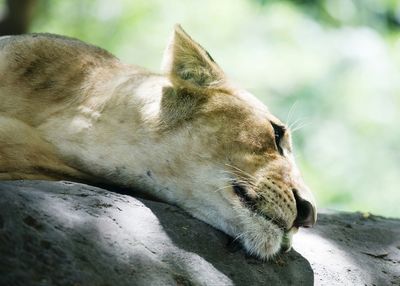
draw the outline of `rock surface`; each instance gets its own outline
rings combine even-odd
[[[230,240],[226,235],[189,216],[178,208],[162,203],[140,199],[90,186],[68,182],[17,181],[0,183],[0,285],[225,285],[400,285],[400,220],[382,218],[366,214],[326,212],[319,215],[319,220],[315,228],[302,230],[295,236],[294,249],[290,253],[277,257],[274,261],[264,262],[248,256],[241,250],[236,249],[229,244]]]

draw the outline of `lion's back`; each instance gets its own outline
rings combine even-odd
[[[45,90],[60,85],[76,83],[95,67],[107,67],[118,60],[108,52],[95,46],[87,44],[75,39],[51,34],[27,34],[29,35],[11,36],[0,38],[0,56],[1,60],[0,67],[0,76],[4,84],[12,84],[15,82],[8,82],[17,80],[20,85],[24,84],[34,90]]]
[[[32,107],[39,106],[45,107],[56,102],[76,100],[84,94],[86,90],[91,88],[95,81],[100,81],[108,76],[119,63],[118,59],[108,52],[95,46],[87,44],[78,40],[62,36],[50,34],[29,34],[16,36],[0,37],[0,112],[15,113],[25,109],[27,105]]]

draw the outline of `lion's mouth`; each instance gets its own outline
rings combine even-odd
[[[233,189],[235,193],[239,198],[242,203],[248,208],[253,211],[254,211],[256,207],[257,199],[249,196],[247,191],[245,187],[235,181],[232,184]]]
[[[257,209],[257,205],[260,203],[260,199],[257,197],[254,198],[249,195],[248,192],[244,186],[239,183],[235,181],[232,184],[233,189],[235,193],[239,198],[243,206],[244,206],[250,210],[257,215],[262,217],[271,223],[272,223],[278,227],[286,232],[288,231],[288,227],[286,222],[282,219],[278,217],[273,217],[269,215],[264,212],[262,212]]]
[[[288,252],[291,250],[292,246],[292,241],[293,235],[297,233],[298,229],[298,228],[294,226],[289,230],[284,232],[281,245],[281,252]]]

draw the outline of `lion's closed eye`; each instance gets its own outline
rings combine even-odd
[[[285,126],[279,125],[271,121],[271,124],[273,128],[274,132],[274,136],[276,147],[281,155],[283,155],[283,150],[281,144],[281,142],[285,134],[286,130]]]

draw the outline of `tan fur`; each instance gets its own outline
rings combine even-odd
[[[38,34],[0,38],[0,180],[25,179],[67,179],[92,183],[106,182],[133,189],[138,188],[164,201],[178,205],[196,217],[205,221],[242,241],[247,250],[264,259],[278,252],[282,244],[286,248],[290,247],[286,241],[297,228],[296,221],[298,214],[295,194],[315,207],[312,196],[303,182],[293,160],[289,131],[285,132],[280,144],[282,155],[277,147],[272,123],[282,125],[255,97],[243,90],[233,87],[220,68],[206,51],[177,26],[165,54],[162,75],[151,73],[141,68],[124,64],[106,51],[73,39],[47,34]],[[238,184],[245,189],[245,196],[238,195]]]

